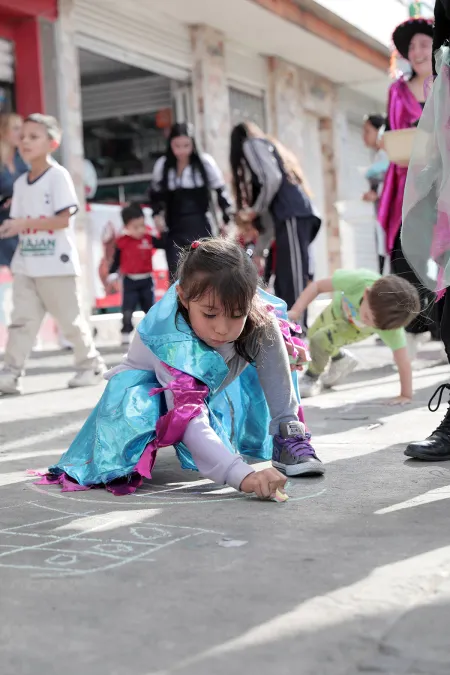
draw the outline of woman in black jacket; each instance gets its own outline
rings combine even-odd
[[[262,229],[257,223],[262,215],[269,211],[274,224],[276,248],[275,291],[278,297],[282,298],[290,309],[306,286],[312,274],[312,267],[310,257],[310,246],[319,231],[321,220],[315,211],[307,191],[300,168],[294,156],[277,141],[267,136],[255,124],[241,123],[234,128],[231,135],[230,160],[232,171],[240,222],[251,224],[257,229]]]
[[[160,232],[167,229],[165,237],[167,261],[171,278],[176,274],[180,250],[197,239],[213,236],[213,227],[214,207],[211,200],[211,191],[216,191],[218,204],[223,214],[223,222],[228,224],[232,206],[222,173],[214,159],[206,153],[199,153],[197,149],[192,124],[178,123],[173,125],[168,139],[166,153],[155,162],[150,192],[150,202],[156,226]]]
[[[425,107],[423,118],[419,125],[420,132],[410,165],[404,203],[404,229],[402,233],[402,244],[405,255],[426,287],[438,291],[438,296],[445,292],[441,320],[441,337],[450,363],[450,281],[448,272],[450,259],[450,207],[446,206],[449,182],[450,130],[448,123],[450,107],[450,92],[448,86],[450,75],[450,0],[436,0],[433,45],[433,67],[435,79],[432,92],[432,100]],[[411,443],[404,452],[408,457],[428,461],[450,460],[450,404],[443,420],[431,435],[423,441]],[[438,409],[445,390],[450,390],[450,383],[445,383],[438,388],[429,403],[429,409],[434,411]],[[437,402],[433,408],[434,398]]]

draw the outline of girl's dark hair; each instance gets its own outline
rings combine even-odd
[[[234,190],[236,199],[236,205],[238,210],[244,209],[244,206],[250,205],[251,198],[245,178],[245,171],[244,167],[246,164],[243,148],[244,143],[249,137],[248,129],[246,124],[242,123],[234,127],[231,134],[230,149],[230,162],[232,173]]]
[[[220,238],[201,239],[196,249],[191,247],[182,253],[177,276],[186,302],[197,301],[207,293],[211,293],[215,300],[219,302],[227,316],[247,315],[244,329],[235,343],[236,352],[249,363],[253,362],[258,353],[263,330],[270,323],[270,315],[257,296],[258,276],[256,268],[243,248],[230,239]],[[189,312],[178,299],[178,310],[189,325]]]
[[[194,129],[192,125],[187,123],[175,123],[172,127],[167,142],[167,146],[165,155],[166,159],[164,166],[162,181],[162,187],[164,191],[168,191],[168,177],[170,169],[176,170],[177,166],[177,160],[173,152],[171,145],[172,140],[181,136],[185,136],[191,139],[193,148],[190,157],[190,164],[192,168],[194,183],[196,179],[197,171],[200,173],[203,185],[197,187],[203,187],[208,194],[209,199],[208,177],[206,170],[198,151],[194,135]]]
[[[368,122],[371,126],[378,130],[387,125],[387,117],[385,114],[377,113],[373,113],[365,116],[364,118],[364,122]]]

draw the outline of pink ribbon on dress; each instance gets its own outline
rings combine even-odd
[[[204,402],[209,391],[208,387],[189,375],[164,364],[169,371],[175,378],[166,387],[153,389],[149,392],[150,396],[167,391],[172,391],[174,407],[158,420],[156,426],[156,437],[146,447],[134,470],[142,476],[151,479],[151,472],[155,461],[158,448],[174,445],[182,440],[189,422],[201,413]]]
[[[200,414],[206,397],[209,391],[208,387],[189,375],[169,366],[164,364],[171,374],[176,377],[164,388],[154,388],[149,393],[150,397],[168,390],[172,391],[174,407],[163,416],[159,418],[156,424],[156,436],[145,448],[131,475],[125,476],[110,482],[104,486],[117,497],[133,493],[143,484],[143,477],[148,478],[153,477],[151,473],[156,459],[157,450],[161,447],[171,446],[182,440],[188,424],[194,418]],[[75,480],[65,473],[57,475],[29,470],[28,475],[42,476],[37,485],[61,485],[61,492],[80,491],[103,487],[99,485],[85,486],[78,484]]]

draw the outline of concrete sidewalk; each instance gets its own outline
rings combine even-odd
[[[29,468],[43,468],[57,460],[97,401],[102,387],[71,391],[64,388],[72,370],[70,354],[41,355],[31,361],[24,398],[0,398],[0,571],[1,585],[0,672],[4,675],[172,675],[227,675],[240,672],[258,675],[351,675],[361,673],[395,675],[449,675],[448,626],[450,622],[450,548],[448,530],[450,463],[425,464],[407,461],[402,452],[408,441],[426,436],[444,415],[445,405],[434,416],[425,407],[436,386],[449,379],[449,366],[430,367],[438,346],[428,345],[415,373],[416,397],[410,407],[388,407],[385,400],[398,394],[398,382],[387,349],[366,342],[355,349],[362,363],[344,386],[306,402],[306,413],[320,457],[328,464],[326,478],[291,480],[287,504],[265,503],[204,481],[196,474],[181,471],[171,449],[160,452],[152,481],[134,496],[117,498],[101,490],[63,495],[56,487],[38,487],[24,472]],[[118,362],[121,352],[112,349],[105,355],[110,364]]]

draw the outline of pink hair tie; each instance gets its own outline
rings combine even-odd
[[[197,239],[196,241],[192,242],[191,247],[192,250],[197,249],[199,247],[200,243]]]

